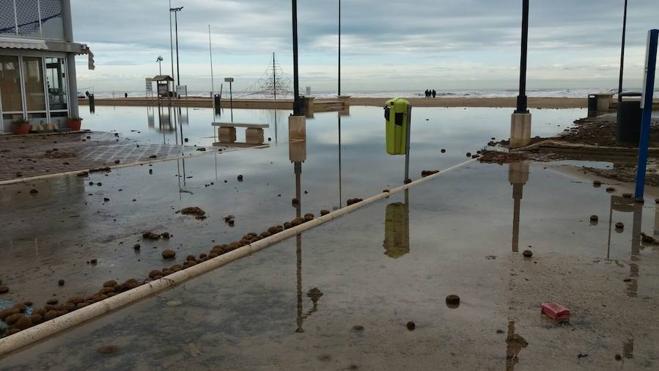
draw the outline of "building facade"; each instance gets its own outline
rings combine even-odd
[[[66,127],[67,118],[79,116],[78,110],[75,56],[88,53],[87,46],[73,42],[73,32],[70,0],[0,0],[0,132],[5,133],[11,132],[13,122],[22,119],[28,120],[35,131]]]

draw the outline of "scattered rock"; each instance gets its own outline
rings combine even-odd
[[[634,197],[633,196],[631,193],[625,193],[621,196],[626,199],[630,199]]]
[[[160,234],[160,238],[167,240],[169,240],[171,238],[171,234],[168,232],[164,232]]]
[[[323,216],[330,214],[330,212],[331,211],[327,210],[324,209],[320,211],[320,215]]]
[[[594,182],[593,180],[593,185],[596,189],[597,188],[601,187],[602,184],[601,181],[595,180]]]
[[[141,245],[139,244],[135,244],[133,247],[135,251],[139,251],[141,249]]]
[[[363,199],[359,198],[350,198],[352,199],[348,199],[346,203],[347,203],[347,206],[352,206],[350,205],[356,204],[363,201]]]
[[[423,170],[421,173],[421,175],[422,177],[426,177],[439,173],[439,170]]]
[[[624,224],[621,222],[617,222],[615,225],[615,229],[618,230],[624,230]]]
[[[356,332],[363,332],[365,330],[364,326],[360,325],[357,325],[353,326],[352,330]]]
[[[56,305],[58,304],[58,300],[53,298],[53,299],[48,300],[46,303],[46,304],[51,305]]]
[[[309,221],[311,221],[315,218],[314,214],[310,213],[308,213],[304,215],[304,220],[308,222]]]
[[[531,258],[533,256],[533,252],[530,250],[526,250],[523,252],[523,256],[526,258]]]
[[[91,259],[90,262],[90,264],[94,266],[97,265],[98,261],[97,259]]]
[[[119,284],[114,280],[110,280],[103,283],[103,287],[112,288],[116,287]]]
[[[408,184],[412,183],[412,180],[408,178],[409,179],[405,179],[404,184]]]
[[[243,182],[244,178],[243,175],[238,175],[237,178],[238,182]]]
[[[10,291],[8,287],[6,286],[0,286],[0,294],[5,294],[9,292]]]
[[[65,280],[61,279],[58,281],[58,286],[62,287],[63,286],[65,285]]]
[[[577,356],[578,359],[584,358],[588,357],[588,354],[583,353],[579,353]]]
[[[119,349],[117,346],[113,345],[106,345],[98,348],[97,347],[97,352],[101,354],[105,354],[107,355],[114,354],[118,353]]]
[[[612,187],[607,187],[606,190],[607,193],[612,193],[616,191],[616,189]]]
[[[441,153],[446,153],[446,149],[441,149]]]
[[[161,235],[153,232],[151,231],[147,231],[142,234],[142,238],[146,240],[159,240],[161,237]]]
[[[448,295],[445,300],[446,302],[447,307],[451,308],[452,309],[458,308],[460,304],[460,297],[456,295]]]
[[[33,188],[34,189],[31,189],[29,193],[32,194],[38,194],[39,192],[38,190]]]
[[[593,223],[597,223],[598,221],[598,216],[596,215],[591,215],[590,217],[590,221]]]
[[[416,327],[416,324],[412,321],[408,321],[410,322],[407,322],[406,326],[409,331],[414,331]]]
[[[650,244],[654,245],[658,244],[656,239],[654,237],[647,235],[646,234],[642,232],[641,235],[641,239],[644,244]]]
[[[235,224],[235,216],[232,215],[228,215],[224,217],[224,219],[225,223],[231,227],[233,227]]]
[[[467,152],[466,155],[466,157],[470,157],[473,155],[469,152]]]
[[[170,260],[175,258],[176,257],[176,253],[172,250],[171,249],[167,249],[162,252],[162,255],[163,259]]]
[[[188,207],[181,210],[180,209],[180,213],[183,215],[187,215],[194,216],[196,220],[201,220],[206,219],[206,212],[200,208],[198,207]]]
[[[292,205],[295,206],[299,205],[299,200],[297,198],[293,198],[292,201]]]
[[[616,354],[614,358],[615,358],[616,361],[620,361],[622,360],[622,356],[620,354]]]

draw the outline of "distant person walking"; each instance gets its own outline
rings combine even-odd
[[[437,95],[436,90],[433,89],[432,92],[432,98],[436,98],[436,93]]]
[[[125,98],[128,98],[128,94],[127,91],[125,94]]]

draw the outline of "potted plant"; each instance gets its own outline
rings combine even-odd
[[[81,124],[83,119],[78,117],[72,117],[68,118],[67,123],[68,128],[72,131],[80,131],[81,127]]]
[[[31,124],[26,119],[22,118],[21,118],[14,121],[12,126],[12,130],[13,134],[22,135],[28,134],[30,132],[31,128]]]

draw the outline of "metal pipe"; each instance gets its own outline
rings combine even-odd
[[[517,98],[517,106],[516,113],[528,113],[526,90],[527,68],[528,40],[529,10],[529,0],[523,0],[522,36],[521,46],[520,69],[519,94]]]
[[[618,102],[622,102],[623,83],[624,70],[625,50],[626,38],[626,34],[627,14],[628,0],[625,0],[624,6],[623,27],[622,33],[621,52],[621,56],[619,78]]]
[[[338,95],[340,98],[341,94],[341,0],[338,0]]]
[[[293,45],[293,66],[294,78],[294,115],[301,115],[301,108],[299,92],[299,79],[298,56],[298,38],[297,15],[297,0],[292,0],[292,23]]]
[[[171,0],[169,0],[169,6],[170,36],[170,55],[171,71],[172,77],[175,81],[176,80],[176,76],[174,72],[174,65],[173,38],[173,34],[171,10],[172,9]]]
[[[177,87],[175,87],[175,89],[180,86],[181,86],[180,75],[179,51],[178,25],[177,19],[177,15],[179,11],[183,9],[183,7],[179,7],[181,8],[176,8],[174,11],[175,23],[175,27],[176,49],[176,56],[177,78]],[[177,93],[177,97],[180,98],[180,95],[179,97]]]
[[[211,30],[211,26],[209,23],[208,27],[209,31],[209,46],[210,62],[211,82],[211,98],[213,98],[214,92],[214,80],[213,59],[212,47]]]

